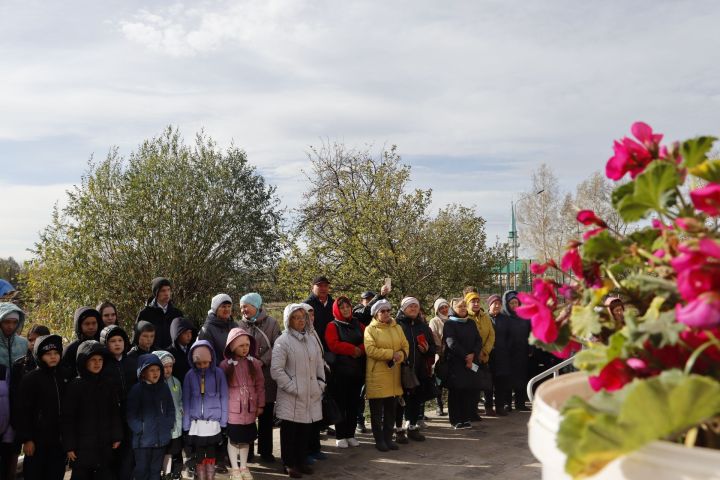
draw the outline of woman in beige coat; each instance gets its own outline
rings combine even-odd
[[[302,304],[291,304],[285,309],[284,318],[285,330],[274,344],[270,372],[278,387],[275,409],[275,415],[282,421],[280,434],[282,459],[291,478],[300,478],[303,473],[311,474],[313,469],[303,464],[307,453],[312,423],[322,420],[321,398],[325,385],[323,357],[322,350],[309,332],[307,313]]]
[[[402,396],[403,392],[400,376],[400,365],[407,357],[409,345],[402,329],[395,321],[390,314],[391,305],[388,301],[383,299],[375,303],[370,310],[373,319],[364,332],[364,342],[367,358],[366,381],[366,394],[370,405],[372,430],[377,449],[384,452],[390,450],[397,450],[398,446],[392,439],[395,414],[396,397]]]

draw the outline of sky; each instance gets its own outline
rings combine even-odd
[[[309,170],[308,148],[324,141],[338,141],[352,147],[397,145],[403,160],[412,167],[412,187],[433,189],[433,211],[451,202],[472,206],[487,220],[488,239],[507,238],[511,201],[529,190],[530,173],[544,162],[551,166],[567,191],[595,171],[604,169],[614,139],[628,134],[632,122],[642,119],[670,139],[717,133],[720,122],[720,1],[499,1],[477,0],[348,1],[256,0],[175,2],[122,0],[53,2],[30,0],[0,0],[0,189],[5,207],[0,212],[0,256],[25,260],[51,216],[53,204],[64,205],[65,191],[80,181],[90,157],[103,158],[114,145],[127,157],[143,140],[160,134],[167,125],[177,126],[189,141],[201,128],[221,145],[238,144],[290,209],[298,205],[303,190],[302,169]]]

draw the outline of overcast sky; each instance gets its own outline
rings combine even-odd
[[[325,138],[352,145],[397,145],[404,160],[412,166],[414,186],[433,188],[434,209],[452,201],[474,206],[487,219],[489,237],[507,237],[511,199],[529,188],[529,173],[544,161],[556,171],[564,188],[570,189],[595,170],[601,170],[610,155],[612,140],[625,134],[634,120],[645,120],[671,140],[699,134],[717,134],[720,117],[720,1],[445,1],[312,1],[290,0],[222,1],[66,1],[0,0],[0,187],[4,207],[0,213],[0,257],[30,258],[27,252],[49,220],[53,203],[63,201],[65,189],[80,180],[90,156],[102,157],[116,144],[125,155],[169,124],[178,126],[188,139],[202,127],[223,146],[234,140],[290,207],[296,206],[304,185],[296,180],[308,165],[305,151]]]

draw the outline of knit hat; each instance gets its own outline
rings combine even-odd
[[[209,347],[204,345],[199,345],[193,348],[192,355],[192,359],[193,363],[200,362],[212,362],[212,354]]]
[[[232,300],[230,296],[223,293],[221,293],[214,296],[211,301],[211,313],[217,313],[217,309],[224,303],[228,303],[232,304]]]
[[[404,297],[401,302],[400,306],[400,310],[404,312],[406,308],[413,304],[419,305],[417,306],[420,307],[420,304],[418,300],[414,297]]]
[[[380,310],[383,309],[391,309],[391,305],[390,302],[384,299],[382,299],[372,305],[370,312],[372,317],[375,317],[376,313]]]
[[[171,282],[167,278],[163,277],[157,277],[152,280],[151,286],[152,288],[153,297],[157,297],[159,290],[164,286],[172,287]]]
[[[254,306],[258,311],[261,308],[263,301],[261,296],[258,293],[252,292],[242,296],[240,300],[240,304],[248,304]]]
[[[488,307],[492,306],[493,303],[498,302],[502,303],[502,300],[500,296],[501,295],[493,294],[488,297],[487,302]]]
[[[434,309],[437,315],[438,310],[444,305],[450,306],[447,300],[443,298],[438,298],[434,303]]]
[[[63,349],[62,344],[62,338],[58,335],[47,335],[38,337],[35,343],[36,343],[37,347],[35,348],[38,358],[49,351],[54,350],[58,352],[58,353],[62,353]]]
[[[465,302],[469,305],[470,302],[474,299],[480,299],[480,295],[476,292],[468,292],[464,297]]]
[[[164,367],[166,364],[174,364],[175,362],[175,358],[170,352],[163,350],[152,351],[151,353],[159,358]]]

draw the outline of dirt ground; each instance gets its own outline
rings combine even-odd
[[[382,453],[375,449],[371,434],[357,434],[362,446],[354,448],[337,449],[334,439],[323,439],[323,450],[330,458],[314,463],[315,474],[303,476],[310,479],[402,479],[445,480],[449,478],[524,480],[541,478],[540,466],[530,452],[527,443],[527,423],[531,413],[513,411],[509,416],[498,418],[485,417],[470,430],[455,431],[449,425],[446,417],[439,417],[428,411],[428,428],[423,432],[428,439],[424,442],[412,442],[407,445],[401,445],[399,451]],[[267,480],[287,476],[282,474],[279,460],[274,465],[250,464],[254,479]],[[279,430],[276,431],[275,455],[279,458]],[[218,475],[217,479],[224,479],[230,476]]]

